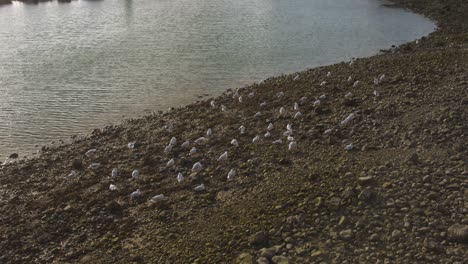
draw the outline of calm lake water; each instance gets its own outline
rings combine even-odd
[[[95,128],[118,122],[124,117],[135,117],[151,110],[161,110],[192,102],[201,94],[217,95],[228,88],[240,87],[282,73],[289,73],[319,65],[328,64],[374,54],[381,49],[413,40],[430,33],[436,26],[428,19],[403,10],[383,7],[383,2],[375,0],[121,0],[87,1],[81,0],[66,4],[51,2],[32,5],[18,3],[0,7],[0,156],[2,160],[11,153],[30,154],[37,150],[36,145],[42,145],[78,134],[85,134]]]

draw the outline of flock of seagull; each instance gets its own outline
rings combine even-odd
[[[193,141],[194,145],[190,148],[190,141],[185,141],[179,146],[183,149],[189,149],[189,155],[192,156],[198,152],[196,146],[205,145],[213,135],[213,131],[210,127],[203,136]],[[283,134],[288,143],[286,148],[290,151],[296,148],[297,142],[293,136],[293,129],[291,124],[287,124],[286,129]],[[348,126],[355,119],[356,115],[351,113],[337,125],[324,131],[325,136],[329,135],[338,128]],[[172,137],[169,142],[164,148],[164,153],[169,154],[177,144],[177,137]],[[293,108],[295,112],[292,116],[295,120],[303,115],[300,111],[299,103],[295,102]],[[204,168],[200,162],[197,162],[192,165],[191,173],[201,172]],[[269,123],[263,136],[265,138],[271,138],[271,132],[275,127],[273,123]],[[168,199],[164,194],[158,194],[149,200],[153,202],[157,202]],[[216,159],[221,163],[227,161],[229,155],[227,150]],[[236,176],[236,168],[231,168],[227,175],[227,180],[233,180]],[[321,102],[328,98],[324,94],[312,103],[314,107],[320,106]],[[239,94],[239,88],[233,94],[232,98],[237,99],[240,104],[244,101],[243,96]],[[382,74],[374,79],[374,85],[380,85],[384,80],[386,75]],[[131,199],[138,199],[142,195],[139,188],[130,194]],[[85,154],[86,157],[91,158],[96,155],[98,149],[90,149]],[[192,189],[197,192],[203,192],[206,188],[204,184],[199,184]],[[140,179],[141,176],[139,170],[133,170],[130,176],[134,179]],[[359,79],[353,82],[351,75],[346,81],[356,87],[360,85]],[[177,183],[181,183],[186,179],[180,171],[176,177]],[[101,167],[101,163],[93,163],[89,165],[88,169],[95,170]],[[111,172],[111,177],[116,178],[120,174],[118,168],[113,168]],[[172,157],[166,164],[167,169],[175,166],[175,161]],[[251,141],[252,144],[258,144],[262,138],[257,134]],[[246,127],[242,125],[238,128],[240,136],[246,133]],[[286,111],[285,107],[280,107],[279,112],[280,117],[286,116]],[[232,139],[229,143],[233,146],[238,147],[240,142],[236,139]],[[347,151],[351,151],[354,147],[351,142],[343,148]],[[283,144],[283,139],[276,139],[271,142],[277,145]],[[110,183],[109,190],[114,191],[119,190],[116,185]],[[131,142],[126,146],[130,149],[136,148],[135,142]],[[211,108],[218,109],[215,101],[213,99],[210,103]],[[72,171],[67,177],[74,177],[78,175],[77,171]],[[284,96],[284,92],[278,92],[275,97],[280,98]],[[307,97],[303,97],[298,101],[302,104],[307,101]],[[226,106],[220,105],[221,112],[226,112]],[[256,94],[252,92],[247,95],[248,98],[253,98]],[[345,98],[351,98],[353,93],[349,92],[345,95]],[[258,112],[253,116],[258,117],[262,116],[262,112]],[[328,83],[324,80],[319,86],[323,86]],[[373,94],[379,97],[379,93],[376,89]],[[326,76],[329,78],[333,75],[329,71]],[[266,106],[266,102],[261,102],[260,107]],[[165,128],[172,133],[172,126]],[[293,80],[295,81],[299,79],[299,75],[296,75]]]

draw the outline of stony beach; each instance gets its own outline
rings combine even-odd
[[[465,263],[468,258],[468,17],[468,2],[463,0],[395,0],[393,5],[412,9],[437,21],[439,28],[429,36],[382,52],[378,55],[273,78],[236,90],[229,90],[217,97],[96,130],[86,137],[75,138],[73,142],[43,147],[39,156],[29,159],[14,159],[0,167],[0,263],[324,263]],[[202,165],[201,170],[192,170],[197,161]],[[185,180],[178,182],[179,172]],[[236,174],[227,177],[232,168]],[[219,158],[227,151],[227,158]]]

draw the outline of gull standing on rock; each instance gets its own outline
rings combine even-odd
[[[194,155],[197,151],[198,150],[194,147],[192,147],[189,153],[189,155]]]
[[[347,126],[355,117],[354,113],[351,113],[351,114],[347,116],[344,120],[340,122],[340,126]]]
[[[198,162],[194,164],[192,168],[192,172],[198,172],[202,170],[203,168],[202,164],[199,162]]]
[[[114,168],[111,173],[111,177],[114,178],[118,176],[119,172],[117,168]]]
[[[322,81],[320,84],[320,86],[323,86],[327,84],[327,82],[326,81]]]
[[[135,179],[140,179],[140,174],[138,170],[134,170],[132,173],[132,178]]]
[[[219,162],[227,160],[228,156],[228,152],[226,151],[222,154],[221,154],[217,160]]]
[[[346,145],[344,149],[347,151],[349,151],[353,150],[354,147],[352,143],[351,143],[347,145]]]
[[[95,149],[92,149],[88,150],[85,154],[85,156],[89,157],[94,156],[97,150]]]
[[[281,115],[282,117],[285,113],[285,108],[283,107],[282,106],[279,110],[280,117]]]
[[[347,80],[348,84],[350,82],[352,82],[352,77],[350,75]]]
[[[230,145],[233,145],[237,147],[239,146],[239,144],[237,140],[236,139],[232,139],[230,143],[232,144]]]
[[[267,125],[267,130],[270,131],[274,128],[273,124],[271,123],[269,123],[268,127]]]
[[[169,145],[166,146],[164,150],[164,154],[165,152],[166,154],[171,152],[173,148],[173,146],[169,144]]]
[[[305,103],[307,99],[307,97],[303,96],[305,97],[300,98],[299,102],[300,100],[300,103]]]
[[[226,106],[222,105],[221,106],[221,111],[224,112],[226,111]]]
[[[211,137],[213,133],[213,132],[211,128],[209,128],[206,133],[207,137]]]
[[[78,172],[73,170],[70,172],[71,173],[67,175],[67,177],[72,178],[77,176],[78,174]]]
[[[257,144],[259,142],[260,138],[258,135],[256,136],[252,139],[252,143],[255,144]]]
[[[177,176],[177,181],[180,183],[184,181],[184,177],[182,173],[179,172]]]
[[[181,144],[181,148],[185,148],[189,147],[190,143],[190,141],[185,141],[185,142]]]
[[[283,97],[284,96],[284,92],[280,92],[278,93],[277,93],[276,97],[279,98]]]
[[[332,133],[333,129],[328,129],[324,131],[324,135],[330,135]]]
[[[281,139],[279,139],[274,141],[271,143],[278,145],[283,143]]]
[[[253,116],[257,118],[262,116],[261,112],[258,112]]]
[[[160,194],[155,196],[154,196],[149,200],[152,202],[157,202],[161,201],[166,200],[169,198],[163,195],[165,194]]]
[[[177,139],[174,137],[172,137],[169,144],[173,146],[175,146],[177,143]]]
[[[328,77],[332,77],[330,76],[332,75],[330,71],[329,71],[326,76]]]
[[[210,105],[213,109],[214,108],[216,107],[215,102],[213,99],[210,103]]]
[[[243,97],[241,96],[240,95],[238,99],[239,103],[242,103],[243,101]]]
[[[174,159],[171,159],[167,162],[166,167],[173,167],[175,163]]]
[[[294,116],[295,119],[301,117],[302,115],[302,113],[301,112],[297,112]]]
[[[94,163],[90,164],[88,168],[93,170],[97,169],[101,167],[101,164],[99,163]]]
[[[202,137],[201,137],[197,139],[193,142],[199,145],[204,145],[206,142],[207,141],[206,138]]]
[[[288,146],[288,150],[291,150],[296,147],[297,144],[296,141],[291,141]]]
[[[360,81],[358,80],[354,82],[353,87],[357,87],[360,83]]]
[[[117,188],[116,185],[112,184],[110,184],[109,189],[110,191],[114,191],[118,189]]]
[[[239,128],[240,134],[244,134],[246,130],[246,129],[242,124]]]
[[[300,110],[299,109],[299,104],[296,102],[295,101],[293,109],[296,111]]]
[[[129,144],[127,145],[129,149],[131,149],[135,148],[135,142],[129,142],[131,143],[127,143]]]
[[[271,135],[269,131],[267,131],[264,135],[265,138],[267,138],[271,137]]]
[[[265,101],[261,103],[260,102],[259,106],[262,107],[266,106],[267,104]]]
[[[130,196],[132,199],[137,199],[141,197],[141,193],[140,189],[137,189],[137,190],[131,193]]]
[[[248,96],[249,98],[253,98],[255,95],[255,93],[253,92],[249,93]]]
[[[194,188],[195,191],[200,192],[205,190],[206,189],[204,184],[201,184],[195,187]]]
[[[236,173],[235,169],[231,169],[228,174],[227,177],[228,180],[231,180],[235,177]]]

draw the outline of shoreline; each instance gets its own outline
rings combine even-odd
[[[443,1],[393,0],[396,4],[427,16],[438,24],[438,29],[430,35],[375,56],[355,59],[352,66],[342,63],[319,67],[292,74],[268,78],[261,83],[239,89],[244,101],[239,103],[229,90],[221,96],[142,118],[126,120],[120,125],[97,129],[88,137],[65,145],[44,148],[39,157],[0,166],[0,206],[4,213],[0,230],[0,262],[15,263],[27,262],[106,263],[110,262],[127,263],[251,263],[256,259],[268,263],[360,262],[462,263],[466,258],[468,221],[466,217],[468,197],[467,135],[468,105],[468,22],[463,15],[468,9],[468,3],[458,0]],[[186,140],[195,141],[210,128],[214,131],[207,144],[197,145],[198,153],[191,155],[179,145]],[[292,124],[296,147],[289,151],[285,133],[287,124]],[[172,136],[179,141],[169,154],[163,153]],[[195,162],[202,162],[204,169],[193,174],[190,170]],[[155,202],[148,201],[157,194],[163,194],[169,199]],[[263,138],[268,123],[274,124],[270,138]],[[138,188],[143,196],[133,200],[128,195]],[[229,152],[228,162],[216,161],[225,150]],[[226,176],[233,167],[238,175],[232,180],[227,180]],[[192,189],[203,182],[207,190],[198,193]],[[349,124],[340,125],[352,112],[355,117]],[[110,177],[113,168],[118,168],[121,174],[115,178]],[[175,177],[180,171],[186,180],[179,184]],[[135,180],[130,176],[136,168],[142,177]],[[239,141],[239,148],[228,144],[233,137]],[[383,74],[384,78],[376,86],[373,79]],[[287,113],[279,117],[279,107],[285,107]],[[246,133],[240,136],[238,127],[246,126]],[[92,157],[84,154],[91,149],[98,150]],[[98,169],[88,169],[95,162],[102,164]],[[252,138],[260,135],[260,143],[252,144]],[[172,157],[176,161],[174,166],[165,165]],[[128,142],[136,142],[136,148],[128,149]],[[115,184],[118,189],[110,192],[109,184]],[[271,143],[278,139],[284,140],[279,146]],[[73,169],[77,176],[67,177]],[[300,110],[292,109],[296,101]],[[302,116],[294,119],[299,110]],[[219,111],[222,104],[227,111]],[[216,108],[209,104],[214,99]]]

